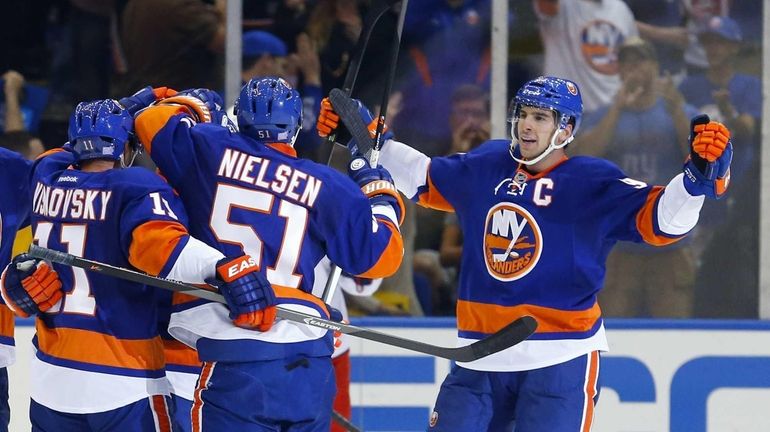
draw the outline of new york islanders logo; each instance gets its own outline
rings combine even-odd
[[[517,280],[530,272],[539,260],[542,249],[542,235],[540,229],[532,215],[525,209],[513,203],[505,202],[496,205],[490,209],[486,218],[483,244],[485,261],[488,273],[496,279],[505,282]]]

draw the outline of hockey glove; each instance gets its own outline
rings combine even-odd
[[[730,177],[730,166],[733,152],[733,148],[730,138],[730,132],[723,124],[710,120],[707,115],[700,115],[693,118],[691,122],[691,130],[689,139],[690,147],[690,155],[684,164],[684,185],[689,194],[696,196],[704,195],[710,198],[718,199],[722,197],[729,185]]]
[[[63,297],[62,285],[57,273],[46,262],[33,258],[25,253],[14,258],[2,274],[1,291],[3,299],[8,307],[18,316],[25,317],[47,311]]]
[[[353,157],[363,155],[358,149],[358,145],[344,126],[340,128],[340,117],[334,110],[329,98],[324,98],[321,104],[321,108],[317,122],[317,132],[322,137],[326,137],[336,131],[337,132],[336,141],[345,144]],[[358,112],[360,117],[367,126],[370,135],[373,139],[376,135],[377,121],[367,107],[358,99],[352,99],[358,107]],[[394,138],[393,132],[390,132],[386,123],[383,128],[383,134],[381,138],[382,143]]]
[[[174,96],[164,99],[158,103],[162,105],[180,105],[185,107],[189,115],[198,123],[211,123],[220,124],[226,126],[222,121],[228,118],[223,107],[223,101],[220,95],[215,91],[203,88],[182,90]]]
[[[373,209],[379,205],[390,206],[394,212],[399,225],[403,222],[404,213],[405,211],[402,199],[394,184],[393,180],[389,172],[381,166],[374,168],[371,167],[366,159],[362,157],[356,157],[350,161],[348,169],[348,174],[361,188],[364,193],[369,199]]]
[[[236,326],[249,329],[256,329],[260,331],[268,331],[273,325],[276,315],[276,298],[272,287],[267,279],[259,271],[256,263],[249,255],[243,255],[236,257],[223,258],[216,265],[217,281],[217,286],[224,297],[230,310],[230,317]]]
[[[133,117],[140,111],[158,101],[178,94],[175,90],[164,87],[153,88],[148,86],[138,91],[131,96],[120,99],[119,102]]]
[[[347,324],[349,324],[345,321],[341,311],[333,307],[327,303],[326,307],[329,312],[331,322],[332,321]],[[336,330],[333,331],[334,345],[335,348],[339,348],[342,344],[342,340],[341,339],[342,335],[341,331]]]

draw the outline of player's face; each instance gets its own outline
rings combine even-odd
[[[519,112],[519,116],[517,125],[518,141],[520,151],[522,156],[526,159],[531,159],[539,155],[549,146],[551,138],[556,128],[555,113],[550,110],[541,108],[522,106]]]

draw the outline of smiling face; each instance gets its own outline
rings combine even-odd
[[[522,156],[526,159],[532,159],[542,153],[549,146],[551,138],[556,128],[555,114],[552,110],[527,106],[521,106],[517,123],[517,129],[519,148]]]
[[[529,167],[534,173],[547,169],[560,160],[564,155],[564,148],[549,148],[553,134],[557,129],[557,113],[549,109],[522,105],[518,112],[518,119],[515,124],[518,138],[513,142],[516,142],[520,153],[523,160],[535,160],[545,152],[550,151],[543,158]],[[570,123],[558,133],[554,141],[555,146],[562,145],[571,135],[574,126]]]

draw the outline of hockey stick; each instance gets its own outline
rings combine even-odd
[[[384,129],[385,119],[390,97],[390,94],[395,76],[400,44],[408,2],[408,0],[402,0],[396,32],[393,39],[391,47],[391,57],[388,66],[388,74],[383,91],[383,95],[374,140],[374,145],[369,157],[370,166],[377,167],[379,158],[379,153],[382,146],[382,136]]]
[[[408,0],[403,0],[401,7],[397,29],[391,47],[391,56],[388,68],[388,76],[383,89],[383,95],[374,138],[371,136],[367,126],[359,114],[358,106],[350,97],[350,93],[342,89],[332,89],[329,94],[329,99],[335,111],[339,116],[345,127],[357,144],[357,151],[369,160],[371,166],[376,166],[379,158],[379,151],[382,146],[382,137],[391,90],[395,75],[400,43]]]
[[[384,13],[388,11],[399,0],[377,0],[371,7],[363,19],[361,32],[354,48],[353,54],[350,61],[343,84],[343,88],[347,96],[351,95],[358,75],[363,57],[373,30],[375,26]],[[321,297],[324,302],[330,303],[338,284],[339,279],[341,275],[341,270],[336,264],[332,263],[330,274]],[[334,145],[336,138],[336,134],[330,134],[326,140],[330,150],[327,162],[330,166],[334,152]]]
[[[537,327],[537,322],[531,316],[523,316],[486,338],[464,347],[452,348],[439,346],[400,337],[348,324],[333,321],[277,306],[277,317],[291,321],[328,330],[336,331],[353,336],[417,352],[460,362],[474,361],[518,344],[530,336]],[[30,256],[66,265],[77,267],[114,277],[190,295],[218,302],[225,303],[224,297],[214,289],[203,289],[172,280],[156,277],[135,271],[83,258],[31,244],[29,251]]]
[[[400,0],[377,0],[371,7],[363,19],[361,32],[353,50],[353,54],[349,63],[342,89],[348,97],[351,95],[357,79],[363,57],[373,30],[377,23],[384,13]],[[328,144],[333,145],[337,135],[333,133],[328,136],[326,140]],[[333,153],[331,151],[329,161]]]
[[[336,411],[332,411],[332,420],[345,429],[349,432],[361,432],[361,430],[341,414]]]

